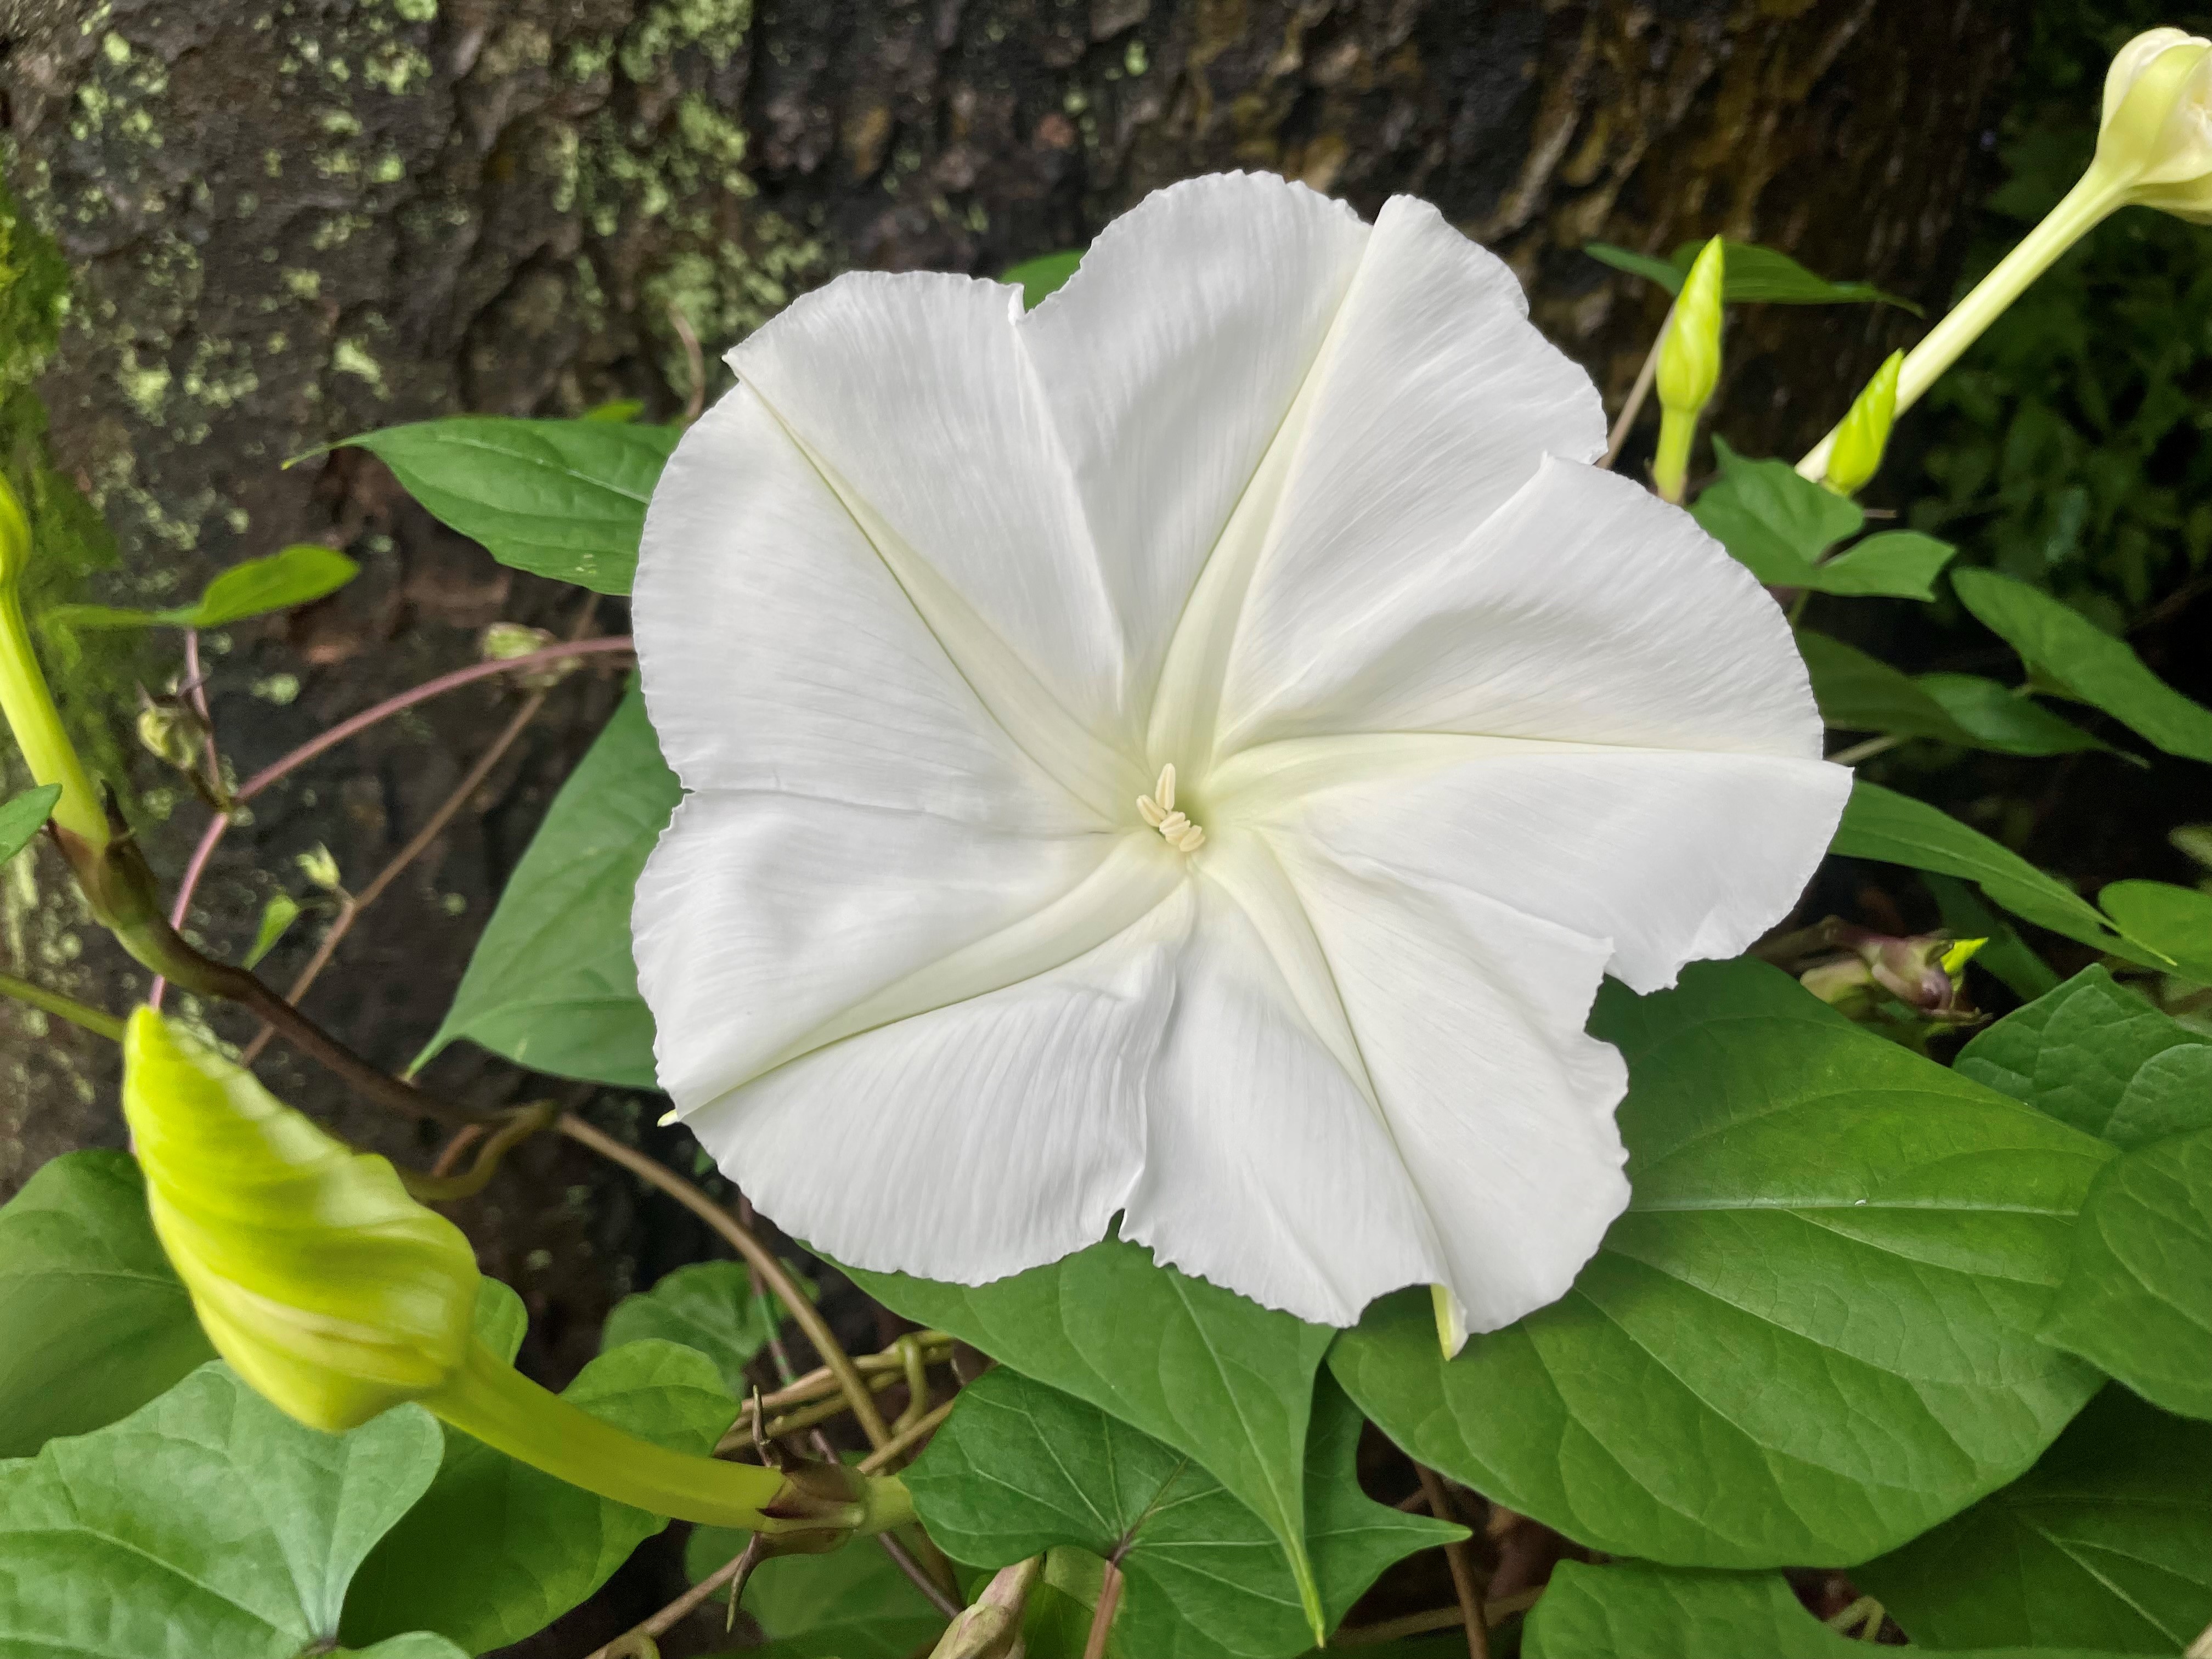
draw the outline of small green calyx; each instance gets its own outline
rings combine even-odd
[[[156,1231],[217,1352],[258,1391],[297,1420],[333,1433],[357,1426],[393,1405],[441,1390],[459,1375],[468,1355],[479,1273],[469,1243],[454,1225],[411,1199],[387,1160],[353,1151],[275,1098],[249,1073],[142,1007],[125,1026],[124,1100]]]
[[[1832,490],[1847,497],[1856,495],[1878,471],[1895,418],[1899,384],[1905,357],[1901,350],[1891,354],[1859,394],[1837,430],[1824,481]]]

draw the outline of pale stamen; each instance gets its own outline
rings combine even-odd
[[[1176,768],[1171,763],[1164,765],[1152,794],[1139,797],[1136,803],[1139,812],[1147,824],[1158,830],[1169,844],[1187,854],[1196,852],[1205,842],[1204,828],[1191,822],[1184,812],[1175,810]]]

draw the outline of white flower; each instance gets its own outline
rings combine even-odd
[[[1050,1261],[1120,1229],[1179,1267],[1310,1320],[1346,1325],[1379,1292],[1427,1281],[1471,1328],[1492,1328],[1560,1296],[1624,1203],[1620,1057],[1582,1030],[1601,974],[1662,988],[1687,959],[1735,953],[1790,908],[1831,836],[1849,775],[1819,760],[1820,726],[1789,632],[1771,599],[1686,514],[1588,464],[1606,437],[1594,387],[1533,329],[1510,272],[1416,200],[1393,199],[1374,226],[1300,185],[1238,174],[1165,189],[1105,229],[1066,288],[1025,316],[1013,289],[947,275],[851,274],[797,301],[729,356],[741,384],[684,438],[652,501],[634,602],[648,711],[688,794],[639,884],[634,935],[663,1086],[725,1170],[781,1226],[852,1264],[975,1284]]]
[[[2092,173],[2125,190],[2125,199],[2200,222],[2212,220],[2212,42],[2178,28],[2160,27],[2139,34],[2121,48],[2108,68],[2103,94],[2099,146]]]

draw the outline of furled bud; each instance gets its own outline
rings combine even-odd
[[[1679,503],[1685,494],[1690,452],[1698,417],[1713,394],[1720,374],[1725,258],[1723,239],[1716,235],[1699,252],[1683,283],[1661,339],[1655,380],[1662,407],[1662,430],[1653,466],[1654,481],[1664,499]]]
[[[397,1403],[439,1391],[459,1376],[468,1356],[479,1274],[470,1244],[454,1225],[413,1200],[386,1159],[354,1152],[276,1099],[248,1073],[142,1006],[127,1022],[123,1103],[143,1172],[154,1226],[215,1347],[257,1390],[298,1420],[329,1431],[343,1431]]]
[[[295,855],[295,862],[310,884],[327,892],[336,893],[343,891],[340,866],[325,845],[318,843],[313,849]]]
[[[124,1106],[143,1173],[153,1225],[216,1351],[259,1393],[302,1423],[342,1432],[403,1401],[417,1401],[452,1425],[518,1460],[590,1491],[653,1513],[772,1534],[778,1550],[815,1551],[912,1521],[914,1510],[902,1483],[831,1462],[776,1470],[687,1455],[638,1437],[539,1388],[474,1338],[471,1326],[481,1276],[459,1230],[410,1197],[389,1162],[349,1148],[270,1096],[248,1072],[141,1007],[125,1025]]]
[[[107,817],[61,720],[35,654],[21,603],[20,583],[32,556],[30,526],[11,484],[0,472],[0,720],[11,731],[34,784],[59,786],[63,792],[52,813],[52,824],[88,859],[95,859],[108,843]]]
[[[1895,416],[1899,378],[1904,361],[1903,351],[1893,352],[1859,394],[1838,428],[1824,483],[1834,491],[1847,497],[1855,495],[1870,481],[1879,469]]]
[[[1819,930],[1826,942],[1844,946],[1843,952],[1814,963],[1798,975],[1804,987],[1855,1020],[1871,1021],[1884,1018],[1885,999],[1893,999],[1915,1018],[1936,1025],[1964,1026],[1978,1024],[1983,1017],[1966,1000],[1963,969],[1986,942],[1983,939],[1957,940],[1944,933],[1901,937],[1883,935],[1832,920]]]
[[[2128,200],[2201,222],[2212,222],[2212,42],[2170,27],[2142,33],[2124,46],[2107,70],[2094,171],[2105,173],[2126,190]]]
[[[1045,1558],[1037,1554],[999,1571],[977,1598],[952,1621],[931,1652],[930,1659],[1016,1659],[1021,1651],[1022,1627],[1028,1598],[1044,1571]]]

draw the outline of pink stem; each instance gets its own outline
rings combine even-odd
[[[504,674],[528,671],[554,662],[585,655],[630,651],[634,643],[631,635],[619,635],[557,644],[523,656],[475,664],[446,673],[389,698],[337,724],[277,759],[246,780],[236,792],[235,800],[245,803],[301,765],[398,713],[466,684]],[[185,868],[173,908],[170,925],[181,930],[194,892],[229,825],[228,816],[218,813],[211,817]],[[167,982],[157,977],[149,994],[149,1004],[159,1010]]]

